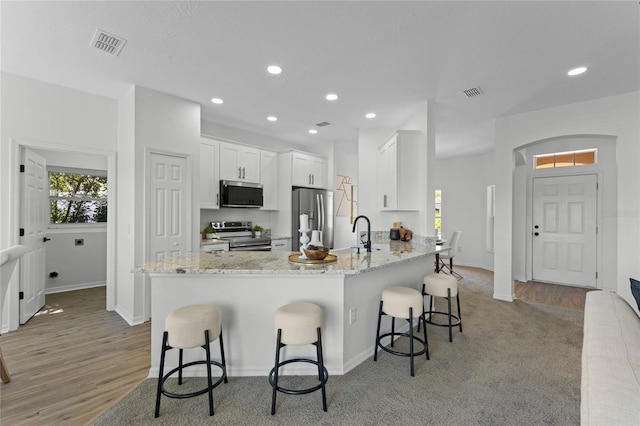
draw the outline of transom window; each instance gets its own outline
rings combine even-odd
[[[50,224],[70,224],[103,223],[107,222],[107,179],[106,172],[87,170],[71,169],[67,168],[61,171],[49,169],[50,193],[49,197],[50,203]]]
[[[597,149],[588,149],[590,150],[585,150],[566,152],[561,152],[534,156],[534,165],[535,169],[569,167],[592,164],[596,164]]]

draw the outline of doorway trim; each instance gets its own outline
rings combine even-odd
[[[10,196],[12,208],[9,214],[10,218],[9,222],[12,233],[10,240],[12,244],[18,244],[19,240],[18,231],[21,216],[20,197],[21,183],[19,177],[20,153],[23,148],[37,149],[69,153],[94,155],[106,157],[107,161],[108,191],[107,200],[109,206],[107,214],[107,229],[106,233],[107,245],[106,274],[106,309],[112,312],[115,308],[116,292],[115,278],[116,274],[116,244],[115,234],[117,177],[116,172],[116,152],[92,148],[85,148],[47,141],[16,138],[10,138],[11,168]],[[8,324],[9,332],[19,328],[19,304],[16,296],[19,289],[19,274],[15,274],[18,279],[14,279],[13,286],[10,285],[7,296]]]

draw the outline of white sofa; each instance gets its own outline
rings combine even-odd
[[[624,299],[614,293],[606,291],[587,292],[584,315],[584,333],[582,354],[581,403],[581,426],[617,425],[640,425],[640,318]]]

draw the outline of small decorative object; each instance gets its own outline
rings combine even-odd
[[[317,230],[313,230],[312,233],[311,241],[309,243],[310,247],[311,245],[318,246],[322,246],[321,235],[321,231]]]
[[[264,230],[264,228],[257,224],[252,227],[252,231],[254,235],[254,237],[259,238]]]
[[[329,253],[329,248],[321,245],[320,246],[309,244],[304,250],[304,252],[309,260],[322,260],[326,258]]]
[[[300,231],[309,231],[309,219],[307,214],[304,214],[300,215]]]
[[[203,231],[205,239],[213,239],[215,236],[216,231],[215,230],[210,224],[209,226],[205,227]]]
[[[304,249],[306,249],[308,244],[310,240],[308,235],[309,231],[308,229],[302,229],[302,228],[298,230],[301,234],[301,236],[299,240],[301,244],[300,249],[300,259],[307,259],[307,257],[304,251]],[[307,215],[303,215],[301,216],[305,216]],[[308,222],[307,225],[308,227]]]
[[[409,230],[403,227],[401,227],[400,230],[400,239],[403,241],[410,241],[412,237],[412,231]]]

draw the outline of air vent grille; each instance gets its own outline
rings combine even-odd
[[[317,122],[316,126],[321,127],[327,126],[331,124],[332,123],[330,123],[326,121],[318,123]]]
[[[100,29],[96,29],[96,30],[91,41],[91,46],[92,46],[104,52],[118,56],[125,44],[126,40],[122,38],[109,33]]]
[[[464,90],[463,89],[463,93],[468,97],[471,98],[479,96],[483,94],[482,89],[481,91],[480,87],[475,87]]]

